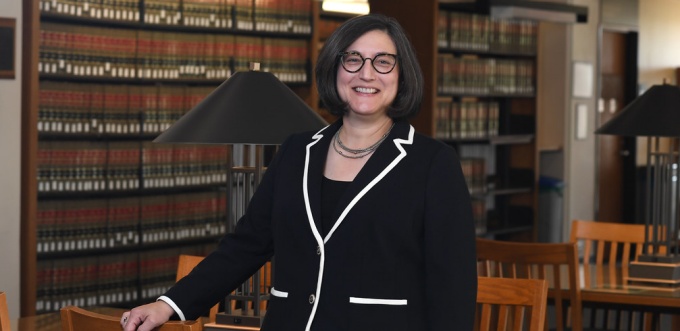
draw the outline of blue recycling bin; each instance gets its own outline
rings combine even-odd
[[[562,242],[563,212],[563,203],[564,181],[553,177],[541,176],[539,179],[539,189],[538,224],[538,242],[555,243]]]

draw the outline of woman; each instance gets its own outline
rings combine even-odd
[[[180,319],[195,319],[239,285],[276,253],[273,287],[262,331],[309,330],[322,331],[345,330],[472,330],[476,293],[475,236],[468,191],[456,156],[452,148],[416,133],[405,119],[417,113],[423,93],[423,79],[414,51],[403,30],[395,20],[379,15],[369,15],[350,19],[335,31],[321,50],[316,68],[320,96],[330,111],[341,117],[338,121],[316,133],[297,134],[288,139],[270,165],[244,216],[240,220],[234,233],[226,235],[214,252],[156,302],[125,313],[121,321],[125,330],[149,330],[177,314]]]

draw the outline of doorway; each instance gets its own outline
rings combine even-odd
[[[635,138],[610,135],[598,135],[598,149],[597,220],[607,222],[636,223],[636,195]],[[604,29],[602,33],[601,46],[600,80],[601,87],[597,118],[598,128],[604,124],[612,118],[637,96],[637,32],[623,32]]]

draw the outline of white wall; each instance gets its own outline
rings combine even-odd
[[[639,0],[639,20],[640,24],[639,43],[639,83],[645,88],[658,84],[662,84],[664,78],[669,83],[675,83],[675,69],[680,67],[680,21],[677,17],[680,12],[680,0]]]
[[[17,75],[15,79],[0,79],[0,265],[2,269],[0,273],[0,291],[4,291],[7,295],[10,316],[13,320],[19,317],[20,263],[20,190],[21,112],[21,64],[22,16],[20,0],[2,0],[0,4],[0,17],[15,18],[16,22],[15,66]]]
[[[600,6],[599,1],[583,0],[575,0],[570,4],[588,7],[588,23],[573,24],[571,28],[571,62],[566,63],[568,74],[568,103],[564,115],[565,179],[563,228],[562,235],[564,241],[568,240],[572,219],[594,219],[595,215],[596,151],[595,127],[597,91],[597,84],[593,84],[592,96],[575,98],[572,96],[573,62],[587,63],[592,65],[591,81],[597,82],[599,67],[597,56],[598,48],[598,32],[600,21]],[[587,106],[587,138],[576,140],[575,135],[575,111],[577,104]]]
[[[661,84],[665,81],[670,84],[677,84],[675,70],[680,67],[680,22],[677,18],[677,13],[680,13],[680,1],[674,0],[639,0],[639,20],[640,24],[638,60],[639,70],[638,78],[641,92],[654,85]],[[646,162],[647,139],[640,137],[637,141],[637,164],[644,166]]]

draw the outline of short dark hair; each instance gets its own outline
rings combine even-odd
[[[395,45],[397,50],[399,76],[398,89],[395,99],[387,112],[388,116],[394,120],[412,117],[419,111],[423,96],[424,84],[422,72],[412,45],[401,25],[393,18],[378,14],[370,14],[349,19],[334,31],[326,41],[319,54],[315,69],[316,79],[319,95],[321,100],[330,113],[337,116],[343,116],[347,111],[348,104],[341,99],[337,91],[336,81],[338,69],[340,64],[339,53],[347,50],[350,45],[367,32],[378,30],[387,33]]]

